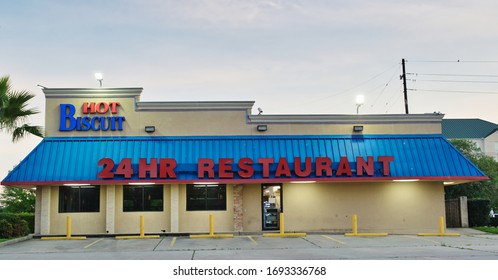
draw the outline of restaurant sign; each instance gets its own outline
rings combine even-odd
[[[194,173],[197,179],[243,179],[266,178],[319,178],[342,177],[359,177],[390,176],[390,163],[394,161],[394,156],[378,156],[376,160],[371,156],[364,157],[358,156],[355,162],[351,162],[344,156],[337,162],[333,162],[332,158],[326,157],[317,157],[312,160],[311,156],[303,159],[297,157],[290,163],[287,158],[281,158],[277,161],[273,158],[259,158],[255,160],[245,157],[236,161],[232,158],[221,158],[216,161],[209,158],[199,158],[197,164],[180,166],[174,158],[140,158],[137,165],[132,162],[132,158],[124,158],[117,162],[110,158],[103,158],[98,161],[98,166],[103,166],[96,177],[103,179],[130,179],[134,178],[141,179],[179,179],[179,173]]]
[[[84,102],[81,107],[81,114],[85,116],[75,116],[76,112],[76,106],[72,104],[60,104],[60,122],[59,131],[110,131],[119,131],[123,130],[123,123],[125,120],[125,116],[116,116],[120,103],[118,102]]]

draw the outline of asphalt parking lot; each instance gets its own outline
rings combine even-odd
[[[112,237],[96,238],[89,238],[85,240],[69,240],[49,241],[37,239],[32,239],[0,247],[0,259],[5,260],[188,260],[263,260],[267,259],[282,260],[431,260],[498,260],[498,235],[486,234],[473,230],[467,229],[462,231],[460,237],[421,237],[414,235],[390,235],[386,237],[348,237],[337,234],[309,234],[305,237],[284,238],[278,237],[264,237],[257,235],[220,239],[191,239],[186,236],[175,237],[169,236],[164,236],[157,239],[138,239],[118,240]]]

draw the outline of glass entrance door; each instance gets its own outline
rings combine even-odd
[[[280,224],[279,220],[280,212],[282,212],[282,188],[281,184],[263,184],[262,187],[262,196],[263,230],[279,230],[279,226]]]

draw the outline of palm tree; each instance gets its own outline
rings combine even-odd
[[[26,136],[29,133],[43,138],[43,130],[41,126],[33,126],[25,123],[29,116],[39,113],[39,110],[33,108],[27,109],[27,102],[35,96],[26,90],[12,90],[9,81],[9,76],[0,77],[0,130],[4,130],[12,134],[12,141],[15,142]]]

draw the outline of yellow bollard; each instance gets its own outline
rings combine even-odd
[[[442,234],[446,233],[445,232],[444,220],[443,216],[439,216],[439,232]]]
[[[357,234],[358,233],[357,228],[357,216],[358,215],[354,214],[352,216],[352,228],[353,234]]]
[[[357,223],[358,223],[357,215],[353,213],[352,218],[352,233],[345,233],[345,236],[354,237],[381,237],[386,236],[389,234],[387,233],[358,233],[358,227]]]
[[[209,217],[209,234],[210,236],[214,236],[214,218],[213,214],[210,214]]]
[[[263,237],[302,237],[306,236],[306,233],[285,233],[284,226],[285,228],[285,221],[284,214],[282,211],[279,216],[280,220],[280,224],[279,222],[280,228],[279,233],[271,233],[263,234]]]
[[[416,235],[421,236],[460,236],[460,234],[458,233],[446,233],[445,230],[445,225],[444,218],[443,216],[439,216],[438,220],[439,224],[439,232],[437,233],[420,233]]]
[[[69,238],[71,237],[71,228],[72,224],[71,226],[72,221],[70,216],[67,216],[66,221],[66,237]]]
[[[145,236],[144,229],[144,217],[142,214],[140,217],[140,237],[144,237]]]
[[[119,239],[156,239],[161,237],[158,235],[145,235],[144,224],[144,217],[142,214],[140,217],[140,221],[139,230],[140,232],[138,236],[117,236],[114,238]]]
[[[86,240],[86,237],[73,237],[72,234],[72,221],[71,216],[67,216],[66,219],[66,236],[64,237],[42,237],[41,240]]]
[[[215,234],[214,231],[214,216],[215,215],[211,214],[209,216],[209,234],[190,235],[189,237],[192,238],[233,238],[233,234]]]
[[[280,222],[280,234],[283,235],[284,233],[284,214],[282,213],[279,214]]]

